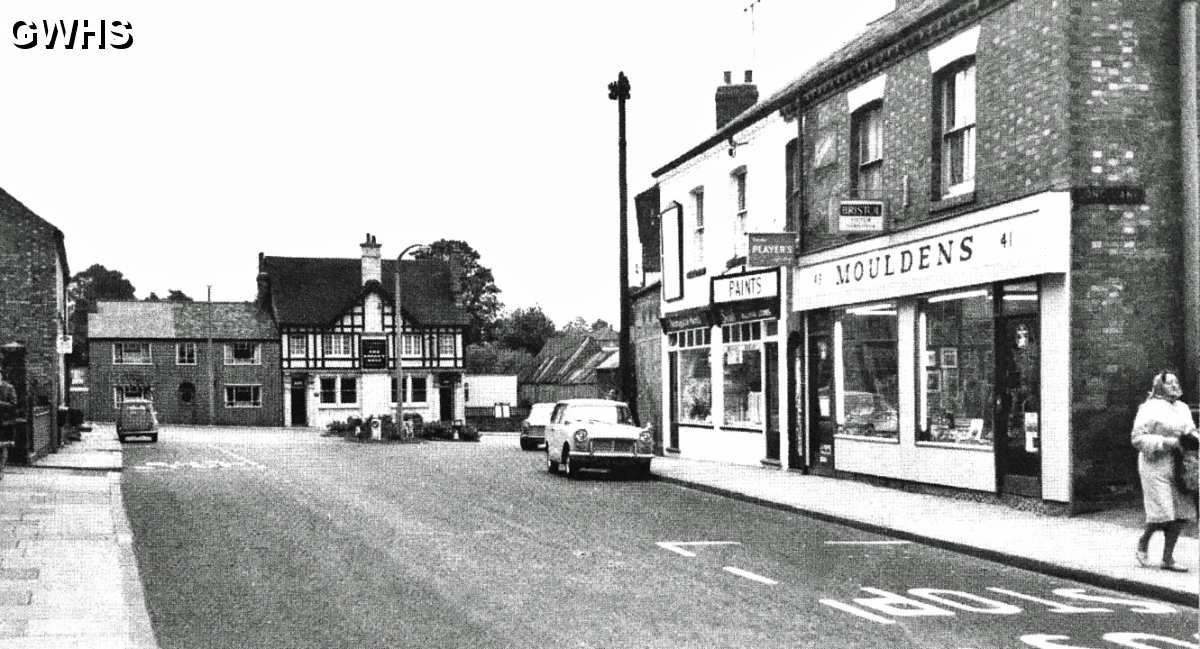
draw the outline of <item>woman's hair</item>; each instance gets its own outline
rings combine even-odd
[[[1174,375],[1178,378],[1177,372],[1170,368],[1166,368],[1157,373],[1154,377],[1151,390],[1148,395],[1148,399],[1159,398],[1167,400],[1169,396],[1166,391],[1165,384],[1166,377],[1169,375]]]

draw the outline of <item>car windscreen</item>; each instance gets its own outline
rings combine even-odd
[[[635,425],[631,414],[628,408],[624,406],[596,405],[577,405],[570,407],[566,418],[573,420],[590,420],[611,423]]]
[[[547,404],[534,404],[532,407],[527,419],[531,425],[546,425],[549,421],[550,417],[552,413],[554,404],[545,403]]]

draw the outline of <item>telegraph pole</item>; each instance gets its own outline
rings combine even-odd
[[[626,120],[625,103],[630,97],[630,86],[629,81],[622,71],[615,82],[608,84],[609,98],[618,102],[619,211],[620,215],[619,232],[619,293],[620,307],[619,340],[619,379],[621,398],[628,403],[635,417],[637,417],[637,395],[634,377],[634,362],[631,343],[631,322],[628,283],[628,232],[625,124]]]

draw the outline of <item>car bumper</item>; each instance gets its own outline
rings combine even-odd
[[[629,467],[649,464],[654,455],[650,452],[644,453],[604,452],[587,452],[571,451],[570,456],[571,462],[579,466],[590,467]]]
[[[529,434],[523,433],[519,436],[521,440],[526,440],[535,442],[540,443],[544,443],[546,439],[544,435],[536,434]]]

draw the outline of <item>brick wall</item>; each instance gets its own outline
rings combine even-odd
[[[58,398],[61,388],[61,359],[56,350],[56,340],[59,329],[58,296],[63,287],[56,285],[59,235],[57,229],[33,213],[6,192],[0,189],[0,344],[18,342],[25,346],[27,377],[31,397],[36,404],[42,396],[53,413],[60,405]],[[56,432],[47,438],[35,440],[34,454],[39,455],[54,450],[61,442]]]
[[[1182,263],[1181,177],[1179,170],[1178,36],[1177,3],[1173,0],[1094,0],[1073,3],[1070,21],[1072,144],[1070,157],[1072,182],[1075,186],[1135,185],[1145,188],[1145,204],[1075,206],[1072,222],[1072,373],[1075,488],[1080,499],[1101,499],[1130,489],[1136,477],[1135,456],[1129,444],[1129,430],[1137,405],[1144,399],[1154,372],[1164,367],[1180,367],[1183,359],[1182,287],[1175,271]]]
[[[632,306],[633,320],[631,331],[631,341],[634,349],[635,371],[637,386],[639,423],[643,425],[654,424],[656,438],[660,440],[663,428],[662,413],[662,393],[663,387],[661,354],[662,330],[659,322],[660,290],[648,290],[636,298]]]
[[[156,341],[151,343],[153,364],[147,365],[113,365],[112,360],[113,340],[94,340],[90,342],[89,399],[89,418],[95,421],[112,421],[116,418],[113,402],[113,387],[120,385],[146,385],[151,387],[156,410],[161,423],[209,424],[209,391],[207,387],[207,342],[202,340],[196,342],[196,365],[176,365],[176,341]],[[215,423],[219,425],[274,426],[282,424],[282,377],[280,369],[280,346],[278,341],[261,342],[261,365],[224,365],[223,341],[214,341],[214,376],[216,387]],[[262,408],[226,408],[224,404],[224,388],[225,384],[248,384],[261,385]],[[195,385],[195,398],[191,404],[185,403],[180,397],[180,387],[185,381]]]

